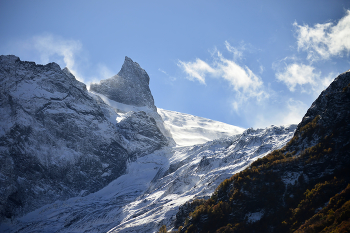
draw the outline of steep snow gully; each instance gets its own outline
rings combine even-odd
[[[283,147],[293,136],[297,125],[273,126],[263,129],[245,129],[215,121],[190,115],[156,108],[149,87],[149,76],[137,63],[126,57],[124,64],[118,75],[93,85],[90,91],[86,90],[85,85],[77,81],[67,68],[61,70],[57,64],[53,63],[43,66],[21,61],[16,56],[1,56],[0,63],[1,77],[1,99],[0,160],[6,164],[12,164],[12,170],[1,165],[0,173],[2,215],[0,228],[1,232],[156,232],[163,223],[169,228],[173,228],[176,214],[183,203],[199,197],[208,198],[222,181],[245,168],[252,162],[274,150]],[[59,132],[49,129],[65,122],[69,120],[72,133],[59,128]],[[16,156],[25,158],[32,163],[28,168],[16,160]],[[51,167],[64,173],[60,177],[47,174]],[[32,191],[27,191],[31,198],[24,199],[20,194],[26,188]],[[22,147],[13,152],[14,141]],[[15,198],[22,203],[17,206],[10,201]],[[20,173],[14,171],[18,167],[23,167]],[[100,150],[109,145],[108,150]],[[105,182],[98,182],[101,178]],[[120,152],[114,153],[117,148]]]

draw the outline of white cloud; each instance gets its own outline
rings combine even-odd
[[[191,80],[197,79],[200,83],[205,84],[205,77],[207,73],[215,73],[215,70],[209,65],[205,62],[200,59],[197,58],[195,62],[187,62],[180,61],[178,62],[178,66],[184,70],[184,72],[188,74],[189,76],[187,77]]]
[[[222,78],[226,80],[230,85],[236,94],[236,100],[232,104],[232,105],[236,112],[242,104],[244,102],[249,98],[255,97],[259,101],[269,96],[267,92],[265,92],[262,80],[252,71],[246,66],[241,66],[235,62],[237,61],[227,59],[223,56],[221,52],[215,49],[215,53],[212,53],[213,61],[211,65],[197,58],[194,62],[187,62],[179,61],[178,65],[188,76],[189,80],[197,80],[201,83],[205,84],[205,79],[207,75],[213,78]],[[230,52],[234,53],[234,59],[240,57],[241,55],[238,50],[233,47],[226,41],[225,43],[226,49]]]
[[[50,34],[42,34],[23,40],[14,41],[8,45],[9,49],[8,53],[15,54],[21,57],[21,59],[27,59],[42,64],[46,64],[50,62],[57,62],[62,68],[67,66],[76,78],[76,79],[86,84],[88,89],[90,84],[98,82],[102,79],[106,79],[112,77],[115,73],[112,71],[105,65],[101,63],[94,65],[91,71],[89,71],[90,76],[84,76],[82,71],[90,68],[91,69],[88,57],[86,53],[83,49],[82,43],[78,40],[66,39],[56,35]]]
[[[298,87],[302,92],[306,92],[315,96],[318,96],[321,91],[328,86],[336,75],[333,71],[327,75],[329,76],[321,75],[321,72],[316,69],[316,62],[322,60],[330,59],[335,56],[340,57],[345,54],[349,55],[350,49],[350,11],[347,10],[344,17],[335,23],[331,22],[322,24],[315,24],[314,26],[304,25],[298,25],[296,22],[292,25],[295,27],[298,49],[306,52],[307,56],[306,58],[309,64],[307,65],[300,62],[301,58],[293,57],[287,57],[279,62],[273,64],[273,68],[277,70],[276,75],[277,79],[287,85],[290,91],[294,92]],[[285,62],[289,60],[283,69],[281,69],[280,62]]]
[[[313,27],[306,25],[300,26],[296,22],[293,24],[296,28],[298,48],[302,50],[307,51],[308,55],[307,58],[312,61],[315,61],[321,59],[328,59],[332,56],[342,56],[344,52],[349,54],[350,50],[350,12],[348,9],[345,16],[335,25],[333,23],[317,24]]]
[[[284,70],[276,73],[276,78],[280,81],[286,84],[290,91],[294,92],[297,86],[301,87],[300,88],[301,92],[306,92],[315,96],[318,96],[333,80],[336,75],[332,72],[327,75],[329,76],[322,76],[320,72],[316,72],[314,67],[312,66],[299,63],[293,63],[286,66]]]
[[[251,71],[247,66],[243,67],[239,66],[238,64],[231,60],[225,59],[219,51],[218,53],[219,61],[221,61],[217,63],[217,73],[230,83],[230,84],[236,92],[240,91],[250,96],[261,96],[263,93],[261,88],[263,84],[262,80]]]
[[[276,73],[276,76],[278,80],[284,82],[288,87],[290,91],[294,92],[297,85],[301,85],[310,84],[313,86],[317,85],[316,84],[316,80],[319,75],[319,74],[314,73],[314,67],[307,65],[294,63],[289,65],[281,72]]]
[[[244,46],[240,46],[242,47],[240,48],[239,49],[234,47],[229,44],[229,42],[225,41],[225,44],[226,48],[229,52],[233,53],[234,59],[235,60],[241,59],[243,55]]]
[[[81,78],[77,77],[77,71],[75,65],[75,54],[79,52],[82,48],[82,44],[78,41],[74,40],[67,40],[60,37],[51,35],[51,34],[44,35],[38,36],[33,37],[33,45],[36,50],[40,53],[41,60],[44,64],[50,62],[51,57],[59,55],[63,57],[63,61],[68,68],[72,71],[78,80],[83,81]]]

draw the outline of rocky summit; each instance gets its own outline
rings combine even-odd
[[[118,74],[108,79],[100,81],[99,84],[90,84],[90,90],[94,92],[102,94],[112,100],[121,103],[129,105],[138,106],[147,106],[152,109],[156,111],[153,97],[149,88],[149,83],[150,79],[146,71],[140,67],[139,63],[133,62],[130,58],[126,57],[121,69]]]

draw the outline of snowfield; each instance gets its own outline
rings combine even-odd
[[[245,129],[239,127],[216,121],[183,113],[172,111],[162,109],[158,108],[158,113],[162,118],[164,122],[165,128],[171,132],[172,136],[175,141],[177,146],[188,146],[200,144],[217,139],[231,136],[242,133]]]

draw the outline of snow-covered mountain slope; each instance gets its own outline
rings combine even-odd
[[[56,63],[50,63],[46,65],[38,65],[33,62],[26,62],[13,55],[0,56],[0,193],[0,221],[4,218],[12,218],[54,201],[66,199],[73,196],[82,195],[99,190],[125,172],[127,160],[133,160],[168,145],[168,141],[160,131],[154,119],[144,112],[131,112],[123,117],[116,111],[97,96],[89,93],[84,84],[77,81],[67,68],[62,70]]]
[[[216,121],[183,113],[172,111],[162,109],[158,108],[158,112],[161,116],[164,122],[165,128],[169,130],[172,136],[175,141],[177,146],[188,146],[200,144],[217,139],[231,136],[242,133],[245,129],[239,127]]]
[[[98,192],[82,197],[77,197],[47,205],[30,213],[10,224],[2,224],[2,230],[25,232],[49,232],[53,230],[59,232],[105,232],[109,230],[113,232],[155,232],[162,224],[173,225],[179,206],[196,197],[206,197],[212,194],[218,184],[235,173],[243,169],[253,161],[262,157],[273,150],[282,147],[292,136],[296,127],[295,125],[277,127],[273,126],[265,129],[248,129],[242,134],[209,142],[196,146],[164,148],[153,153],[139,158],[134,162],[128,164],[126,174],[120,177]]]

